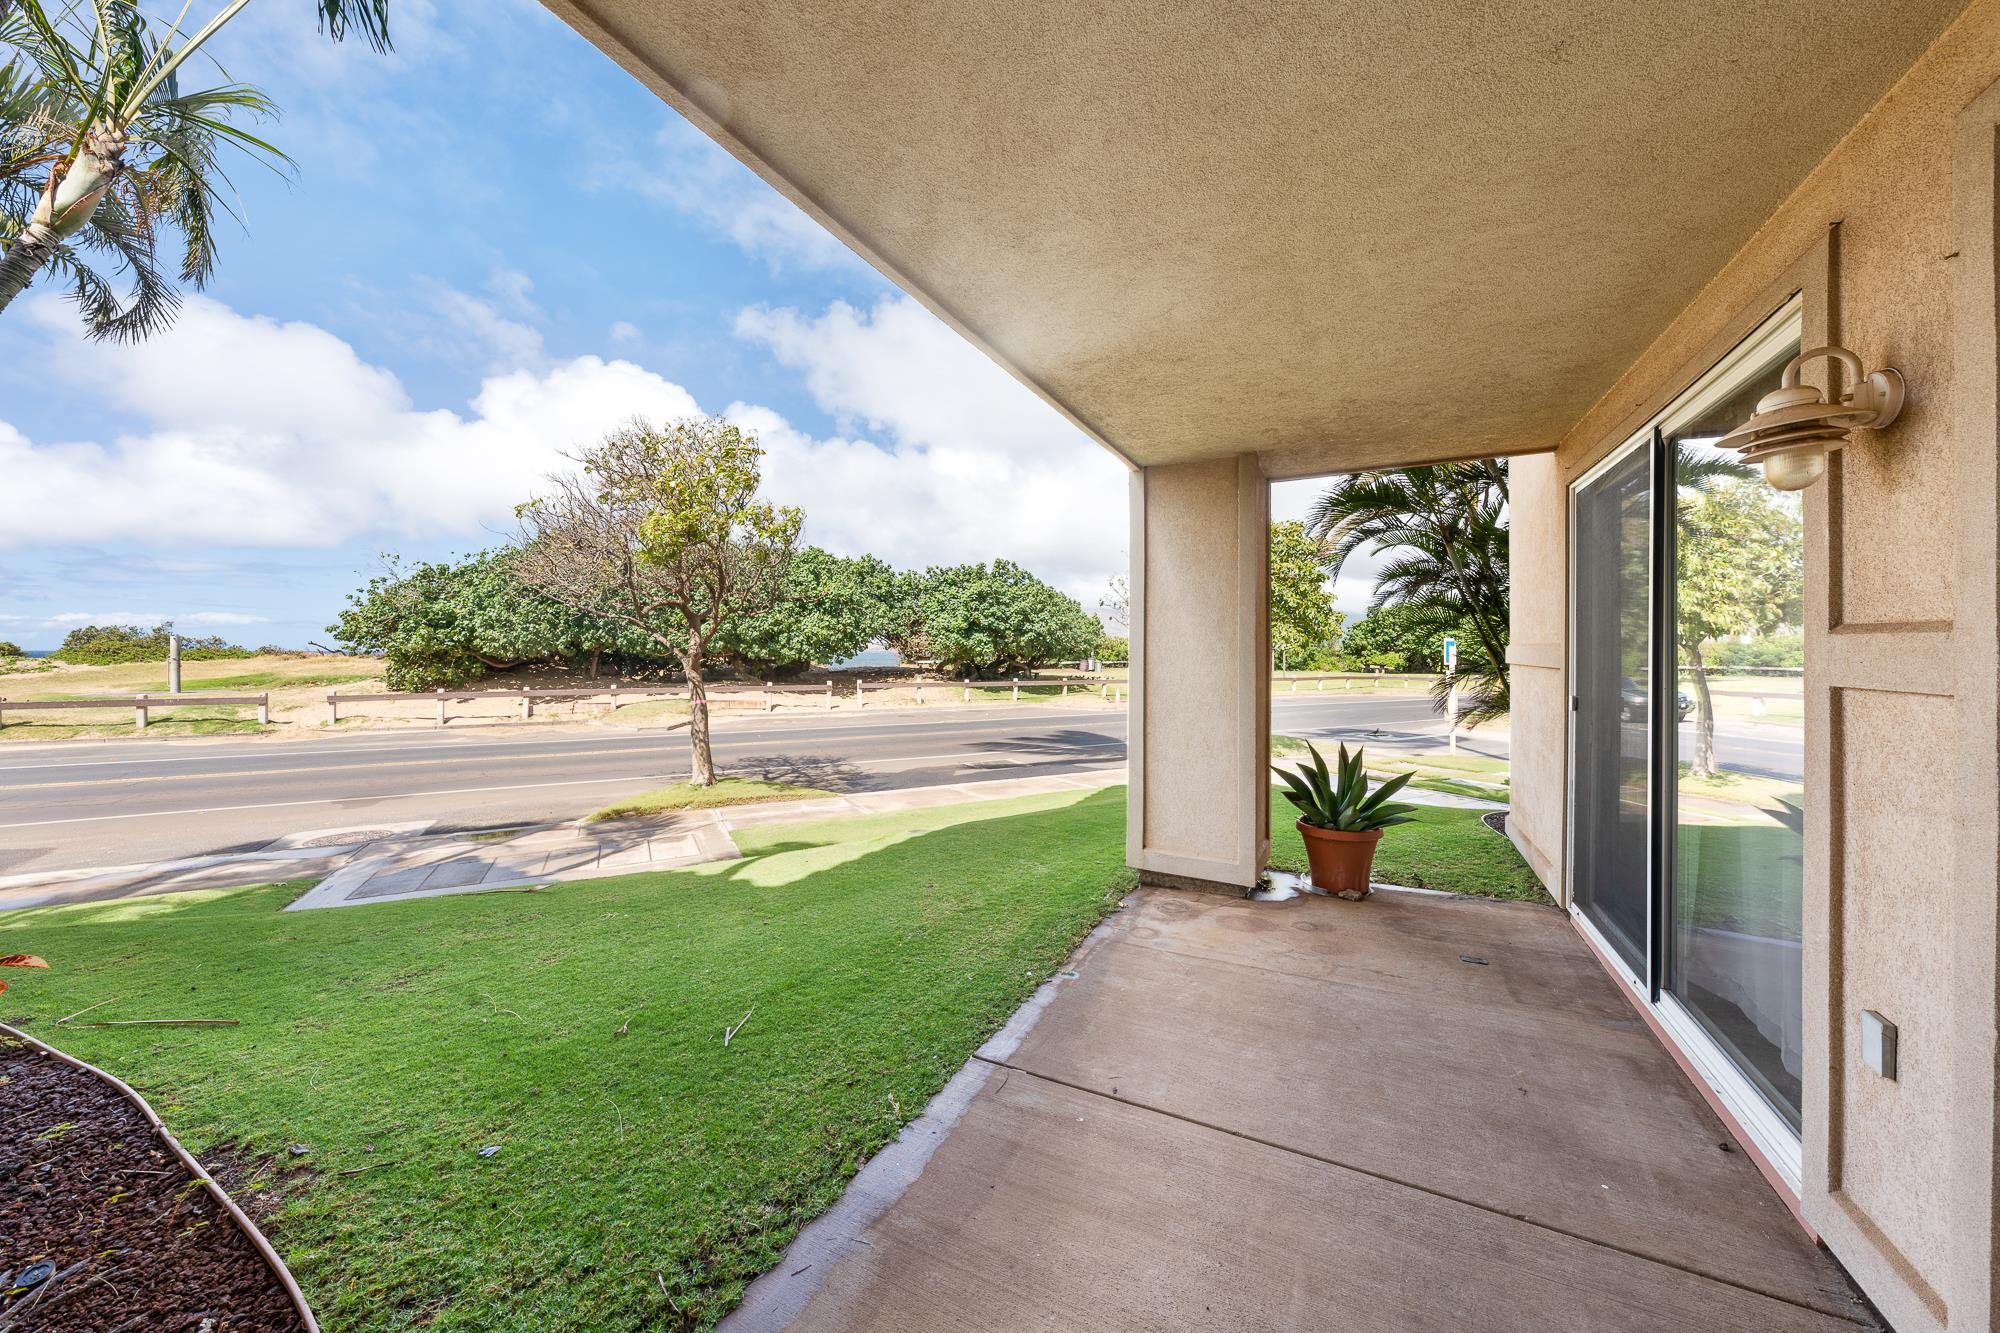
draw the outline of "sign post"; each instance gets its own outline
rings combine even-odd
[[[1455,679],[1455,674],[1458,642],[1454,636],[1446,636],[1443,641],[1444,668],[1447,686],[1448,738],[1448,752],[1455,755],[1457,746],[1456,733],[1459,711],[1458,695]]]

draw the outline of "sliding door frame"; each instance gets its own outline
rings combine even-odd
[[[1572,920],[1616,979],[1656,1027],[1690,1075],[1706,1085],[1797,1199],[1803,1182],[1802,1137],[1669,989],[1667,969],[1678,786],[1678,647],[1673,630],[1677,488],[1673,456],[1666,443],[1671,432],[1749,366],[1764,362],[1786,343],[1802,344],[1804,296],[1795,294],[1649,419],[1568,486],[1568,551],[1572,570],[1578,558],[1578,505],[1583,491],[1641,449],[1648,449],[1652,490],[1648,593],[1649,655],[1647,774],[1646,960],[1636,972],[1584,912],[1575,880],[1579,831],[1577,792],[1579,603],[1582,579],[1571,577],[1568,597],[1566,706],[1567,744],[1565,895]]]

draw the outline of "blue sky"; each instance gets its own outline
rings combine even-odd
[[[230,76],[265,87],[286,113],[265,131],[297,161],[290,179],[243,160],[231,167],[247,232],[225,232],[219,277],[165,336],[128,348],[86,344],[66,303],[32,292],[0,316],[0,637],[48,648],[74,623],[163,619],[250,644],[319,642],[346,594],[379,568],[382,552],[427,558],[499,542],[512,507],[572,449],[635,413],[724,412],[767,443],[766,490],[807,510],[809,538],[844,554],[870,550],[899,565],[1015,557],[1090,606],[1125,561],[1123,467],[838,244],[532,0],[397,0],[392,55],[317,38],[306,0],[256,0],[214,45]],[[1279,510],[1302,509],[1306,492],[1286,487]]]

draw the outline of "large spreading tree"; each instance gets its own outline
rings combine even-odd
[[[995,676],[1069,659],[1084,659],[1096,652],[1104,636],[1101,622],[1072,599],[1011,560],[997,559],[988,564],[936,567],[901,580],[900,627],[889,640],[902,651],[905,644],[918,651],[905,656],[918,656],[962,675]]]
[[[132,341],[169,325],[179,304],[178,283],[201,288],[214,271],[217,227],[230,212],[224,162],[232,155],[275,167],[288,161],[276,147],[245,126],[276,115],[274,103],[257,87],[225,81],[201,87],[182,86],[191,59],[251,1],[220,0],[205,23],[191,20],[192,0],[172,25],[153,20],[135,0],[0,0],[0,284],[0,312],[40,277],[50,277],[66,286],[92,337]],[[387,0],[313,0],[322,30],[336,39],[357,32],[379,51],[388,47]],[[178,258],[163,259],[162,244],[177,240]]]
[[[1683,468],[1676,515],[1676,636],[1682,664],[1687,667],[1695,702],[1695,745],[1689,768],[1693,777],[1714,777],[1716,770],[1714,747],[1715,716],[1704,653],[1708,642],[1728,637],[1769,634],[1785,626],[1801,624],[1803,600],[1803,530],[1796,497],[1773,491],[1756,479],[1702,475],[1693,484]]]
[[[892,632],[898,595],[898,574],[885,562],[869,554],[845,559],[814,546],[800,550],[788,567],[776,604],[762,614],[744,618],[730,628],[719,645],[743,666],[760,675],[787,674],[818,663],[834,663],[849,659]]]
[[[691,784],[710,787],[715,780],[704,672],[709,656],[737,629],[778,604],[795,552],[803,517],[799,510],[759,500],[762,449],[755,439],[720,418],[688,418],[656,427],[638,419],[573,457],[579,469],[551,478],[551,492],[520,505],[521,546],[511,565],[516,576],[552,600],[582,612],[616,620],[638,631],[679,662],[690,692]]]
[[[385,571],[351,596],[328,633],[350,651],[383,656],[386,681],[391,690],[422,690],[463,685],[489,672],[542,662],[586,662],[593,678],[603,653],[636,658],[654,648],[650,638],[627,624],[554,601],[521,581],[513,571],[514,551],[483,552],[460,560],[405,564],[388,556]]]

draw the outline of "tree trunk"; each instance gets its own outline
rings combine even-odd
[[[1711,695],[1699,643],[1683,643],[1683,651],[1692,670],[1696,707],[1695,750],[1689,776],[1699,778],[1713,778],[1717,772],[1714,756],[1714,715]],[[1677,693],[1669,705],[1678,713],[1678,702]],[[1677,683],[1670,682],[1670,689]]]
[[[596,680],[599,675],[601,652],[600,648],[593,647],[590,651],[589,679]]]
[[[710,740],[708,703],[701,675],[702,653],[698,646],[682,654],[682,661],[690,692],[691,785],[697,787],[712,787],[716,781]]]
[[[83,151],[59,174],[53,171],[32,215],[0,261],[0,311],[4,311],[46,266],[59,248],[88,224],[112,182],[123,169],[124,136],[120,131],[96,130],[86,136]]]

